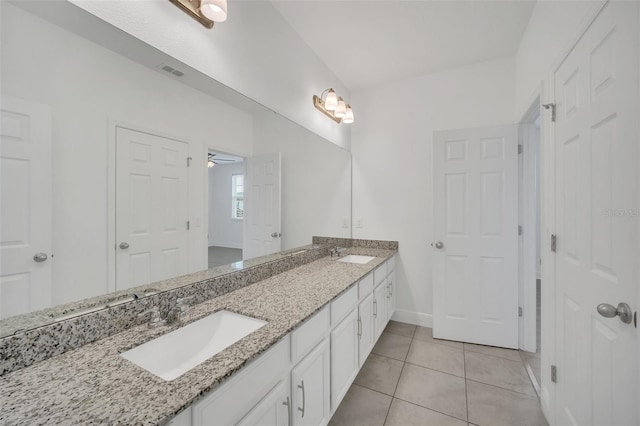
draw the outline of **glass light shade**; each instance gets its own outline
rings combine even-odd
[[[333,90],[329,90],[325,100],[325,109],[329,111],[333,111],[336,110],[338,103],[337,95],[336,94]]]
[[[352,110],[350,106],[348,105],[347,104],[345,116],[342,121],[344,123],[349,124],[354,122],[354,115]]]
[[[344,118],[346,114],[346,106],[343,100],[339,98],[337,105],[337,107],[334,113],[335,117],[340,118]]]
[[[224,22],[227,18],[227,0],[201,0],[200,9],[201,13],[207,18],[215,22]]]
[[[215,163],[211,160],[208,160],[208,164],[207,164],[209,168],[210,168],[214,167]]]

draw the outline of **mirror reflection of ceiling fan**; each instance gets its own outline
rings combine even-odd
[[[213,153],[208,153],[208,162],[207,164],[209,168],[213,167],[221,162],[235,162],[235,160],[231,159],[229,159],[215,158],[217,154]]]

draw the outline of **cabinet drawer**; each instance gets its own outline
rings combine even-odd
[[[387,274],[391,274],[391,272],[395,270],[396,262],[396,255],[393,255],[392,257],[387,260]]]
[[[272,389],[275,383],[285,375],[290,367],[289,356],[290,351],[288,335],[283,340],[245,367],[233,377],[192,406],[192,421],[194,426],[200,425],[223,424],[235,424],[259,401]]]
[[[294,363],[311,350],[317,343],[321,341],[328,331],[330,326],[330,312],[329,307],[325,307],[320,312],[316,314],[297,329],[292,332],[291,351],[291,358]]]
[[[383,282],[387,276],[387,263],[385,262],[379,266],[375,269],[373,274],[374,276],[374,286],[377,286]]]
[[[369,273],[368,275],[361,279],[358,285],[359,289],[359,301],[365,298],[372,293],[373,289],[373,284],[374,280],[373,273]]]
[[[354,286],[348,290],[331,303],[331,324],[335,327],[348,313],[352,311],[356,304],[358,300],[358,290],[357,286]]]

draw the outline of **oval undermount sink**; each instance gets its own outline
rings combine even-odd
[[[264,326],[267,322],[260,320],[223,310],[136,347],[119,355],[145,369],[151,373],[167,381],[175,379],[233,344],[244,337]]]
[[[356,255],[351,254],[346,256],[342,257],[337,260],[339,262],[348,263],[365,264],[374,259],[376,258],[374,256],[370,256]]]

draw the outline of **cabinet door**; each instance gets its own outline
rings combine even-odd
[[[374,302],[373,306],[374,322],[374,331],[375,341],[379,338],[386,325],[387,321],[386,311],[387,297],[387,292],[386,279],[374,290]]]
[[[397,301],[395,278],[395,271],[391,271],[387,279],[388,294],[387,303],[387,319],[390,320],[394,313],[396,308],[396,299]]]
[[[290,425],[290,417],[291,413],[290,406],[289,382],[282,380],[278,384],[239,422],[238,426],[253,426],[257,425],[264,426],[286,426]]]
[[[359,354],[359,365],[362,366],[366,360],[374,345],[374,328],[373,305],[373,294],[369,294],[358,306],[359,322],[359,346],[358,350]]]
[[[359,368],[358,351],[358,339],[359,325],[357,309],[354,309],[331,333],[331,406],[333,411],[337,408],[356,376]]]
[[[292,404],[294,426],[306,425],[326,425],[329,419],[330,411],[330,353],[329,342],[326,338],[292,370]]]

